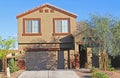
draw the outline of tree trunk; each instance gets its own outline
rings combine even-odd
[[[4,74],[5,71],[4,60],[4,56],[2,59],[2,70]]]
[[[108,66],[108,55],[106,51],[105,51],[101,53],[100,56],[100,66],[102,70],[106,71]]]
[[[3,74],[6,75],[7,75],[7,59],[5,55],[2,59],[2,66]]]

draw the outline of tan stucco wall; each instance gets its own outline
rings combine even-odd
[[[40,38],[41,38],[46,41],[49,42],[53,36],[53,18],[70,18],[71,33],[73,33],[76,29],[76,19],[72,17],[67,15],[54,10],[54,13],[49,13],[51,12],[47,13],[43,12],[44,13],[40,13],[38,9],[37,11],[33,12],[22,17],[18,18],[18,43],[27,43],[34,42],[38,42]],[[42,35],[40,36],[22,36],[23,32],[23,18],[41,18],[41,31]],[[50,11],[50,8],[46,7],[44,7],[43,10],[44,12],[44,9],[49,9]],[[66,37],[64,36],[59,36],[61,38]],[[19,49],[21,49],[21,47],[19,44]],[[58,37],[58,36],[54,36],[57,37]]]
[[[75,51],[76,53],[79,52],[79,44],[76,43],[78,42],[82,42],[83,35],[81,34],[79,34],[74,37],[75,45]]]

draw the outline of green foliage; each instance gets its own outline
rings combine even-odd
[[[98,68],[92,67],[91,70],[91,72],[98,72]]]
[[[111,66],[111,60],[109,58],[108,63],[108,65],[107,70],[110,71],[115,71],[115,68]]]
[[[115,68],[114,67],[110,67],[109,69],[108,67],[108,71],[115,71]]]
[[[4,55],[4,51],[2,51],[4,50],[0,51],[0,59],[2,59]]]
[[[111,29],[113,38],[112,37],[112,42],[113,44],[112,43],[113,47],[112,49],[113,53],[112,51],[113,56],[120,55],[120,43],[119,45],[120,41],[120,21],[116,22],[116,23],[115,27]]]
[[[0,48],[3,49],[10,49],[15,48],[15,39],[11,38],[7,38],[9,39],[4,39],[0,40]]]
[[[111,45],[112,45],[111,41],[112,37],[111,35],[112,35],[111,31],[110,31],[113,25],[114,25],[114,21],[111,17],[107,16],[101,16],[93,15],[92,14],[91,19],[90,23],[89,23],[91,27],[94,27],[94,32],[96,33],[91,34],[92,36],[92,38],[94,41],[95,42],[98,44],[98,48],[96,49],[99,50],[95,52],[103,52],[103,50],[107,50],[105,51],[111,50]],[[96,48],[96,44],[95,47],[93,48]]]
[[[101,72],[95,72],[92,74],[92,78],[109,78],[108,75],[105,74]]]
[[[120,41],[120,20],[116,19],[116,18],[109,15],[107,16],[91,15],[90,20],[89,20],[83,23],[87,23],[82,25],[84,26],[81,26],[86,28],[85,31],[82,32],[83,38],[84,39],[82,39],[85,44],[83,45],[88,46],[89,46],[93,48],[93,53],[95,54],[99,54],[99,52],[103,52],[105,50],[111,55],[113,56],[120,55],[120,48],[119,50],[120,44],[119,45]],[[78,30],[76,31],[80,31],[82,30]]]
[[[7,39],[2,39],[1,35],[0,37],[0,58],[2,61],[2,68],[5,75],[7,74],[6,69],[7,71],[6,67],[7,69],[7,62],[6,64],[7,59],[6,56],[11,53],[14,53],[10,51],[12,50],[10,49],[14,49],[15,48],[15,44],[16,40],[15,39],[10,37]]]
[[[18,70],[17,64],[15,60],[14,62],[14,59],[11,59],[9,62],[8,66],[10,69],[11,74],[12,73]]]
[[[111,68],[111,61],[112,60],[108,59],[108,68]]]
[[[9,52],[10,49],[14,49],[15,48],[15,44],[16,40],[14,38],[2,39],[1,35],[0,38],[0,59],[1,59],[8,54],[12,52]]]

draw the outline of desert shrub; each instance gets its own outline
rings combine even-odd
[[[95,72],[92,74],[92,78],[109,78],[108,75],[105,74],[101,72]]]
[[[98,68],[92,67],[91,70],[91,72],[97,72],[98,70]]]
[[[112,68],[108,68],[108,71],[115,71],[115,68],[111,67]]]
[[[16,71],[18,71],[18,69],[16,61],[13,59],[12,58],[9,62],[8,66],[10,69],[11,74],[12,73]]]

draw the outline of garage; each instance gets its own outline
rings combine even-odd
[[[26,70],[53,70],[57,69],[57,51],[39,51],[35,52],[37,51],[33,51],[31,52],[27,52],[26,55]]]

